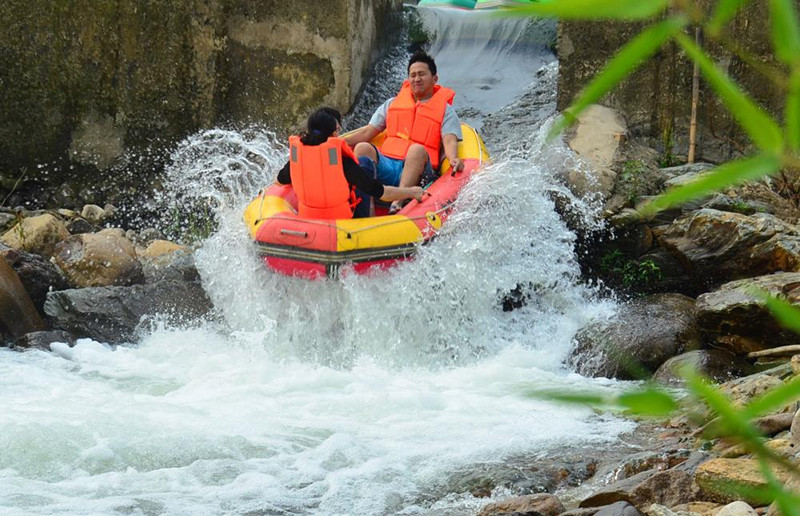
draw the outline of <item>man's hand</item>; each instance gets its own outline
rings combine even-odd
[[[419,186],[412,186],[414,187],[410,187],[410,188],[412,192],[412,197],[416,200],[420,202],[421,202],[424,194],[424,190]]]
[[[453,172],[457,172],[463,170],[464,168],[464,164],[462,160],[457,157],[450,160],[451,167]]]

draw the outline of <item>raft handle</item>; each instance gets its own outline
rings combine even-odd
[[[281,229],[280,232],[281,234],[291,236],[295,236],[299,237],[304,238],[308,237],[308,233],[303,231],[298,231],[285,229]]]

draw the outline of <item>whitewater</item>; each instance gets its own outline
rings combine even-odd
[[[416,16],[434,39],[430,49],[440,67],[440,81],[459,92],[457,108],[465,120],[483,128],[494,163],[467,185],[443,231],[411,261],[364,276],[344,273],[336,280],[311,282],[270,273],[261,265],[241,219],[244,206],[286,161],[286,145],[265,127],[213,129],[189,137],[173,152],[166,195],[176,200],[198,199],[212,206],[219,227],[195,252],[196,265],[217,313],[205,322],[184,325],[148,320],[136,341],[117,347],[83,338],[74,347],[54,342],[52,352],[0,350],[0,514],[260,514],[473,514],[490,501],[536,489],[509,481],[520,464],[545,464],[565,454],[615,447],[632,423],[582,407],[557,405],[536,394],[545,391],[617,391],[621,383],[578,376],[563,364],[576,331],[590,321],[613,314],[615,306],[582,281],[575,253],[575,237],[555,211],[554,195],[567,198],[590,226],[600,208],[569,193],[559,179],[564,170],[580,165],[563,143],[546,141],[553,107],[525,114],[521,107],[539,92],[553,92],[558,65],[547,44],[552,26],[523,19],[501,20],[483,15],[420,9]],[[400,87],[406,53],[404,41],[390,51],[377,85],[367,91],[348,123],[355,128],[383,93]],[[515,288],[527,295],[522,307],[504,312],[503,301]],[[492,496],[474,497],[474,487],[489,482]]]

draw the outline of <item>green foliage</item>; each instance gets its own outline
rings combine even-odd
[[[618,249],[614,249],[603,256],[600,263],[601,271],[611,279],[619,283],[627,289],[641,291],[646,291],[663,278],[663,275],[658,265],[651,260],[637,260],[626,258],[622,252]]]
[[[198,203],[197,205],[180,207],[172,207],[169,213],[165,226],[164,231],[167,237],[173,240],[186,244],[191,244],[204,240],[216,231],[218,225],[214,217],[211,209],[206,204]]]
[[[673,152],[674,147],[673,136],[673,127],[671,122],[665,126],[662,137],[662,143],[664,150],[662,155],[659,160],[659,167],[671,167],[679,164],[679,161]]]
[[[641,192],[643,176],[646,171],[646,164],[641,160],[629,160],[624,163],[621,178],[623,186],[623,193],[630,204],[635,202]]]

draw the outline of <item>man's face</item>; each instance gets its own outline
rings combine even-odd
[[[427,64],[423,62],[416,62],[410,65],[408,79],[410,83],[412,93],[417,100],[423,100],[433,95],[433,88],[439,78],[432,74]]]

